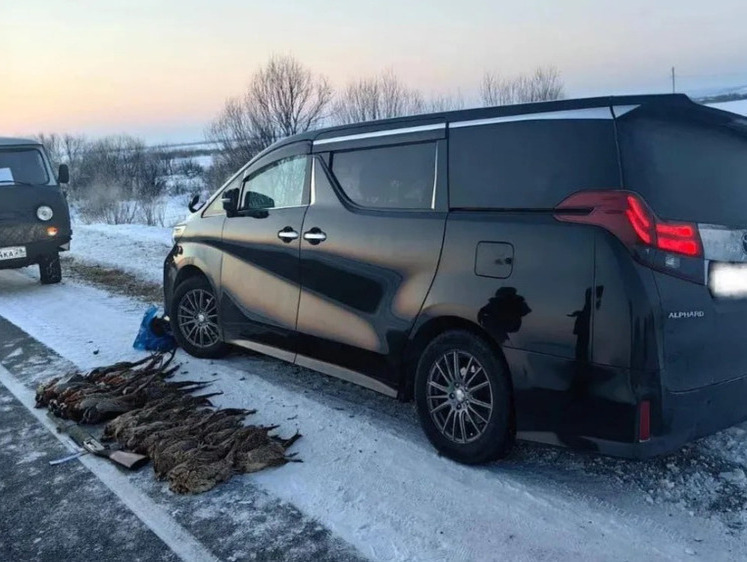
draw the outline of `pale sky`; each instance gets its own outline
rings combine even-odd
[[[670,67],[677,67],[679,89],[691,92],[711,88],[747,85],[747,2],[743,0],[513,0],[344,0],[0,0],[0,136],[42,132],[76,132],[93,136],[120,132],[143,136],[150,142],[201,140],[204,127],[229,96],[240,94],[253,72],[274,53],[291,54],[313,70],[327,76],[334,86],[342,86],[349,80],[391,69],[410,85],[428,92],[461,92],[466,99],[476,98],[480,80],[486,69],[509,76],[542,65],[555,65],[561,72],[570,96],[671,91]]]

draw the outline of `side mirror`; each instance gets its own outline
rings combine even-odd
[[[222,200],[223,208],[226,212],[227,217],[231,218],[237,216],[239,191],[239,190],[235,188],[225,191],[222,195]]]
[[[69,167],[65,164],[60,164],[58,172],[58,183],[63,184],[68,184],[70,179],[69,174]]]
[[[199,194],[195,194],[192,198],[188,204],[188,208],[190,212],[195,213],[200,207],[197,206],[198,202],[199,202],[200,198]]]

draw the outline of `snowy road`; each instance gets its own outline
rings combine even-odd
[[[737,427],[700,442],[671,457],[644,462],[632,462],[521,444],[508,461],[484,467],[464,467],[438,457],[420,433],[411,407],[348,384],[262,357],[238,353],[219,363],[182,357],[184,377],[213,381],[224,392],[219,405],[257,408],[256,423],[281,423],[281,434],[300,430],[305,436],[294,447],[305,462],[235,479],[202,497],[175,497],[146,470],[124,477],[133,490],[144,495],[198,543],[220,559],[271,559],[284,560],[369,558],[375,560],[608,560],[663,559],[744,560],[747,556],[745,525],[747,521],[747,430]],[[139,355],[130,347],[144,308],[142,302],[71,281],[55,287],[40,287],[31,271],[0,272],[0,360],[13,380],[28,390],[66,362],[85,368]],[[109,265],[106,233],[97,232],[98,264]],[[37,475],[41,482],[80,468],[76,462]],[[19,454],[43,454],[42,446],[22,439],[13,446],[30,449]],[[1,400],[11,400],[13,412],[21,411],[22,404],[1,388]],[[138,235],[154,257],[166,241],[149,242]],[[17,470],[3,463],[0,478],[17,477]],[[7,518],[0,517],[0,537],[6,534]],[[30,417],[24,416],[34,431],[41,431]],[[101,480],[91,472],[91,486]]]

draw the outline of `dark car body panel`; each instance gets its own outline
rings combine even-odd
[[[489,340],[510,373],[518,438],[633,457],[644,457],[671,451],[688,441],[747,419],[747,355],[740,346],[747,320],[747,299],[716,300],[707,286],[709,260],[719,260],[719,249],[711,243],[704,259],[681,258],[674,269],[664,253],[651,252],[645,263],[609,231],[598,226],[561,222],[555,208],[568,195],[582,190],[636,190],[635,155],[640,143],[637,125],[653,118],[737,131],[747,123],[744,118],[698,106],[683,96],[628,96],[490,108],[387,120],[305,133],[283,140],[256,157],[241,174],[249,173],[305,143],[311,156],[308,201],[296,210],[270,210],[264,218],[239,217],[223,219],[194,215],[165,265],[166,301],[185,271],[203,271],[220,295],[226,339],[407,399],[411,394],[413,365],[429,336],[450,327],[470,330]],[[352,202],[334,174],[334,153],[416,143],[437,144],[436,187],[432,208],[415,211],[363,208]],[[290,245],[273,238],[283,226],[325,234],[322,242],[300,238]],[[747,226],[738,213],[723,227],[732,238]],[[642,437],[642,403],[650,409],[650,436]],[[684,319],[678,311],[701,310],[705,314]],[[542,159],[556,145],[557,153]]]
[[[213,288],[217,292],[220,286],[220,276],[223,262],[222,239],[223,226],[226,219],[225,215],[205,216],[190,223],[190,243],[186,244],[175,245],[167,257],[164,267],[164,293],[167,311],[172,299],[173,291],[177,285],[192,274],[198,273],[206,277]]]
[[[221,247],[223,254],[221,281],[222,296],[220,305],[222,324],[228,341],[249,340],[285,351],[293,355],[296,350],[295,332],[300,293],[300,271],[299,260],[300,238],[287,244],[278,238],[277,233],[286,228],[291,228],[296,232],[301,232],[306,206],[281,209],[269,209],[261,218],[240,216],[226,219]]]
[[[301,298],[298,313],[299,354],[315,360],[335,364],[373,378],[393,388],[398,385],[401,362],[410,332],[433,280],[440,256],[447,212],[441,210],[381,212],[355,208],[344,197],[321,161],[315,163],[315,201],[306,214],[303,232],[319,227],[327,234],[327,240],[317,245],[301,244]]]

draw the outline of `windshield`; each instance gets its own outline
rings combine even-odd
[[[16,149],[6,149],[0,150],[0,186],[18,183],[23,183],[37,185],[43,185],[48,183],[49,179],[46,166],[41,151],[35,148],[18,148]]]

